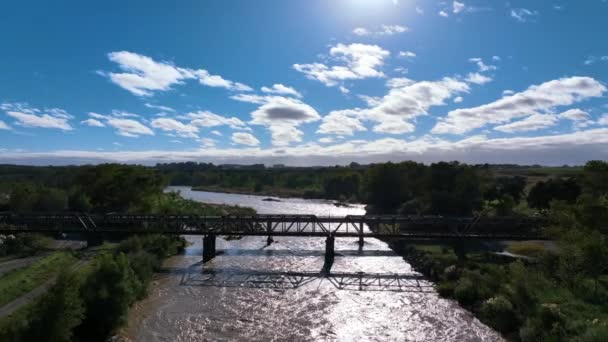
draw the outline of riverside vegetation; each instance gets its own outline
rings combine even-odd
[[[40,284],[40,279],[48,279],[50,273],[58,274],[57,280],[46,293],[0,321],[0,341],[104,341],[124,323],[130,306],[147,295],[154,273],[161,265],[163,259],[175,254],[185,247],[185,240],[179,237],[155,235],[129,237],[118,244],[106,245],[84,267],[69,269],[65,266],[74,263],[81,252],[64,252],[54,253],[33,265],[7,274],[0,279],[1,301],[6,302]],[[105,212],[169,213],[206,215],[249,214],[256,213],[250,208],[202,204],[184,199],[176,193],[163,193],[167,181],[160,173],[145,167],[110,164],[91,167],[50,168],[41,172],[36,168],[28,168],[28,172],[0,176],[0,183],[6,194],[2,205],[4,209],[19,212],[51,212],[56,211]],[[19,256],[30,255],[42,249],[48,239],[36,234],[25,234],[14,236],[3,237],[0,247],[0,254],[6,256]],[[47,264],[54,267],[42,267]]]
[[[608,226],[608,163],[592,160],[583,167],[544,168],[507,165],[470,165],[442,162],[429,165],[410,162],[323,168],[288,168],[266,169],[260,166],[241,167],[191,163],[163,164],[152,167],[129,167],[114,165],[56,168],[0,167],[0,189],[7,189],[6,184],[19,184],[6,191],[5,209],[19,211],[51,211],[55,210],[144,212],[213,213],[227,209],[201,205],[183,200],[176,194],[162,194],[164,184],[193,185],[238,191],[243,188],[255,193],[289,190],[315,197],[366,202],[369,213],[460,216],[479,215],[497,216],[542,215],[550,219],[553,225],[548,232],[557,243],[557,248],[545,248],[544,244],[530,243],[510,245],[509,251],[531,257],[517,260],[496,255],[474,246],[446,244],[414,245],[396,241],[391,246],[419,270],[435,281],[441,295],[456,299],[483,321],[513,340],[532,341],[608,341]],[[108,271],[101,272],[117,279],[130,279],[129,273],[137,274],[123,250],[110,253],[93,264],[113,264],[102,269],[122,269],[123,278]],[[85,304],[79,317],[61,325],[72,325],[73,329],[65,330],[57,340],[82,339],[88,310]],[[104,301],[81,285],[77,292],[85,302],[105,307]],[[138,296],[125,295],[120,308],[128,306]],[[124,281],[124,288],[138,288],[135,281]],[[110,331],[121,323],[106,324],[104,332]],[[27,325],[35,327],[35,320]],[[91,284],[84,279],[80,284]],[[247,209],[231,208],[241,212]]]

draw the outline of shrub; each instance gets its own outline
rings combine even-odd
[[[436,288],[439,294],[444,297],[450,297],[453,295],[454,291],[455,284],[452,282],[442,282]]]
[[[587,329],[583,335],[579,337],[576,341],[579,342],[603,342],[608,341],[608,325],[600,325],[598,326],[592,326]]]
[[[499,296],[493,297],[485,301],[482,306],[481,311],[482,316],[487,322],[489,324],[501,332],[510,332],[516,325],[515,313],[513,309],[513,306],[509,300],[500,294]]]
[[[454,290],[454,295],[458,302],[464,305],[470,306],[474,304],[477,299],[477,291],[471,280],[466,277],[462,277],[458,282]]]

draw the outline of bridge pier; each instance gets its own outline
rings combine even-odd
[[[95,232],[87,232],[86,234],[85,232],[87,243],[87,248],[103,245],[103,237],[101,233]]]
[[[332,266],[334,261],[335,253],[334,247],[335,243],[335,238],[333,235],[329,235],[326,239],[325,250],[325,258],[323,268],[323,272],[327,275],[329,275]]]
[[[211,260],[215,257],[216,253],[216,235],[214,234],[208,234],[210,235],[205,235],[203,238],[203,263],[205,263]]]
[[[361,222],[359,226],[359,242],[358,240],[359,247],[363,247],[364,243],[363,229],[364,225],[362,222]]]
[[[272,230],[272,223],[269,219],[269,221],[267,221],[267,231],[268,235],[267,240],[267,246],[270,246],[274,241],[272,235],[271,236]]]

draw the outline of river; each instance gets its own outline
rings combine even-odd
[[[205,265],[201,265],[202,253],[201,236],[186,236],[192,244],[183,255],[168,259],[161,274],[154,284],[150,296],[131,310],[125,336],[136,341],[501,341],[500,335],[479,321],[453,301],[440,298],[431,283],[425,280],[383,242],[376,239],[367,239],[363,250],[358,250],[357,238],[336,238],[336,257],[331,276],[325,278],[319,273],[323,265],[324,239],[301,237],[275,237],[275,242],[266,248],[266,237],[249,237],[228,241],[218,238],[217,247],[220,254]],[[283,199],[279,202],[261,201],[265,197],[244,195],[192,191],[187,187],[170,187],[169,190],[180,191],[183,197],[203,202],[248,206],[263,214],[308,214],[337,216],[365,214],[364,206],[338,207],[327,201],[296,199]]]

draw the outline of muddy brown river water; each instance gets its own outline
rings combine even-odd
[[[217,249],[221,254],[203,266],[201,236],[185,236],[192,244],[184,254],[170,259],[154,284],[149,298],[137,304],[131,312],[125,335],[135,341],[502,341],[500,335],[480,322],[455,302],[440,298],[431,283],[425,280],[383,242],[376,239],[367,239],[364,247],[360,250],[356,238],[336,238],[336,258],[329,278],[319,274],[323,265],[324,239],[300,237],[275,237],[275,243],[267,247],[265,237],[249,237],[228,241],[218,238]],[[299,199],[283,199],[279,202],[261,201],[265,197],[192,191],[186,187],[169,187],[187,198],[210,203],[235,204],[252,207],[262,214],[308,214],[337,216],[365,214],[364,206],[336,207],[331,202]]]

